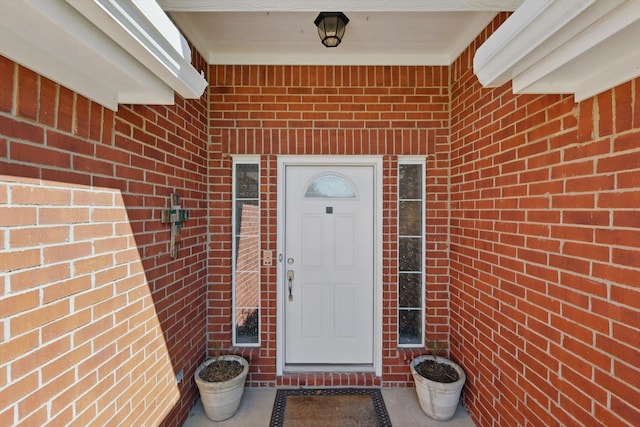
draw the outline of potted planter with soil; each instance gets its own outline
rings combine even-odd
[[[238,410],[242,396],[249,366],[247,360],[240,356],[234,355],[221,355],[205,361],[196,369],[194,376],[200,393],[201,399],[206,416],[213,421],[221,421],[232,417]]]
[[[426,355],[417,357],[411,361],[410,365],[415,384],[416,391],[421,408],[426,415],[436,420],[447,420],[453,417],[456,411],[462,389],[466,380],[466,375],[462,368],[453,361],[439,356],[441,350],[436,343],[430,346],[432,356]]]

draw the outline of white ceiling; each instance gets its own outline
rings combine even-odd
[[[304,0],[158,0],[159,4],[170,16],[179,28],[210,64],[297,64],[320,65],[324,64],[345,65],[449,65],[487,25],[499,11],[514,11],[524,0],[396,0],[374,1],[358,0],[342,1],[328,0],[323,2]],[[313,21],[320,11],[342,11],[350,18],[342,44],[335,48],[326,48],[321,44]]]
[[[500,11],[514,12],[477,50],[474,60],[474,71],[483,85],[495,87],[511,81],[514,93],[573,93],[578,101],[595,95],[640,75],[640,0],[325,0],[321,2],[312,0],[157,0],[159,5],[210,64],[403,65],[450,65]],[[321,44],[313,21],[320,11],[342,11],[350,18],[342,44],[335,48],[326,48]]]

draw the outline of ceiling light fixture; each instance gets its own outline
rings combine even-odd
[[[345,28],[349,20],[342,12],[321,12],[315,20],[314,22],[318,29],[318,33],[323,45],[326,47],[337,47],[341,42],[345,32]]]

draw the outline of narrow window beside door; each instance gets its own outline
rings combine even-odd
[[[260,293],[260,221],[259,198],[259,165],[258,160],[250,161],[243,159],[234,159],[233,180],[233,256],[233,345],[244,346],[259,345]]]
[[[398,207],[399,211],[398,226],[398,346],[423,346],[424,342],[424,285],[424,170],[423,161],[399,161],[398,179]]]

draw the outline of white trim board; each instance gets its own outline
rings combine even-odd
[[[185,39],[156,3],[136,0],[79,0],[53,1],[22,0],[3,2],[0,17],[0,54],[106,107],[115,111],[119,103],[152,104],[172,104],[176,93],[185,98],[199,98],[208,84],[202,75],[190,65],[191,53]]]
[[[532,94],[573,94],[577,102],[593,96],[639,76],[640,75],[640,1],[609,0],[605,1],[589,0],[526,0],[487,40],[477,51],[474,60],[474,70],[481,83],[487,87],[498,87],[512,80],[513,93]]]

